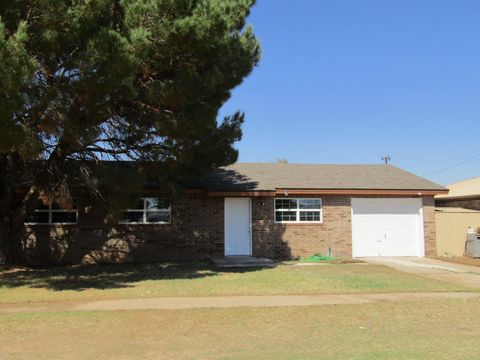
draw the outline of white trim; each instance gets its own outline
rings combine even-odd
[[[148,199],[157,199],[159,200],[167,198],[153,197],[142,197],[137,200],[143,200],[143,209],[128,209],[121,211],[122,213],[127,212],[136,213],[142,213],[142,222],[131,222],[119,220],[117,224],[124,225],[156,225],[167,224],[165,225],[171,224],[172,219],[171,202],[170,203],[168,209],[147,210],[146,204]],[[166,222],[165,221],[155,222],[147,222],[147,213],[152,212],[167,212],[168,210],[170,221]]]
[[[353,204],[353,199],[355,198],[350,198],[350,212],[351,230],[351,242],[352,254],[352,258],[357,258],[355,251],[354,241],[355,237],[354,235],[356,230],[355,229],[355,222],[353,218],[354,217]]]
[[[225,197],[224,200],[223,218],[224,226],[224,232],[223,236],[224,246],[224,256],[228,256],[227,253],[226,241],[227,235],[227,223],[226,219],[227,205],[227,199],[230,199]]]
[[[273,213],[274,223],[283,224],[323,224],[323,197],[318,197],[314,198],[310,197],[309,198],[299,197],[275,197],[274,200]],[[320,209],[300,209],[298,204],[298,200],[320,200]],[[297,200],[297,209],[276,209],[276,200]],[[276,221],[276,211],[281,212],[296,212],[296,216],[297,220],[295,221]],[[300,221],[300,212],[320,212],[320,221]]]
[[[253,255],[253,236],[252,231],[253,233],[252,220],[252,200],[253,199],[249,198],[249,205],[250,203],[249,209],[249,213],[250,227],[249,225],[250,231],[249,237],[250,243],[250,256]]]
[[[48,213],[48,222],[25,222],[24,225],[33,226],[39,226],[43,225],[52,226],[78,225],[78,209],[79,207],[77,198],[72,198],[76,203],[76,208],[71,210],[65,209],[52,209],[52,203],[48,204],[48,209],[35,209],[33,213]],[[75,213],[75,222],[53,222],[52,217],[53,213]]]
[[[253,238],[252,231],[253,233],[252,222],[252,200],[251,198],[247,198],[249,203],[249,217],[248,215],[249,221],[249,254],[245,255],[246,256],[252,256],[253,252]],[[226,251],[226,247],[225,245],[226,241],[227,225],[225,220],[226,214],[226,205],[227,199],[240,199],[237,197],[233,198],[229,197],[225,197],[224,200],[224,256],[236,256],[234,255],[227,255]],[[243,196],[242,199],[244,199]]]

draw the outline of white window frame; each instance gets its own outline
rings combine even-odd
[[[319,224],[323,223],[323,198],[304,198],[274,198],[274,222],[281,224],[289,223],[298,224]],[[299,200],[320,200],[320,209],[299,209]],[[295,200],[297,204],[297,209],[276,209],[276,204],[277,200]],[[300,221],[300,212],[311,212],[320,212],[320,221]],[[296,219],[298,220],[292,221],[276,221],[276,212],[296,212]]]
[[[74,200],[76,204],[76,209],[52,209],[53,202],[48,205],[48,209],[35,209],[34,212],[37,213],[48,213],[48,221],[47,223],[41,222],[26,222],[25,225],[64,225],[62,226],[69,225],[77,225],[78,223],[78,199],[74,198],[71,200]],[[53,217],[53,213],[75,213],[75,222],[54,222],[52,221]]]
[[[172,218],[171,205],[171,201],[168,209],[151,210],[147,210],[147,199],[157,199],[159,200],[167,198],[153,197],[144,197],[137,199],[143,201],[143,209],[126,209],[121,212],[133,212],[142,213],[142,222],[132,222],[121,220],[119,220],[119,224],[126,225],[146,225],[167,224],[171,224]],[[163,221],[159,222],[147,222],[147,213],[150,212],[167,212],[168,210],[170,221],[166,222]]]

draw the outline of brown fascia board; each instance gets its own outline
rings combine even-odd
[[[444,194],[448,193],[448,189],[438,189],[434,190],[428,189],[291,189],[286,188],[282,189],[276,189],[276,195],[284,195],[286,191],[290,195],[362,195],[414,195],[418,196]]]
[[[248,197],[271,196],[285,196],[286,192],[289,195],[394,195],[398,196],[405,195],[413,195],[417,196],[432,195],[448,193],[448,190],[439,189],[435,190],[410,190],[388,189],[307,189],[298,189],[280,188],[282,189],[270,190],[240,191],[208,191],[208,196],[219,197]]]

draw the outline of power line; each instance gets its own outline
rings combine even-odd
[[[428,176],[440,173],[454,168],[462,165],[480,156],[480,153],[478,153],[473,156],[463,161],[450,166],[427,174],[421,175],[422,176]]]

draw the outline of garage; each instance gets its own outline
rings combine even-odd
[[[418,198],[352,198],[352,247],[353,257],[400,256],[424,256],[422,200]]]

